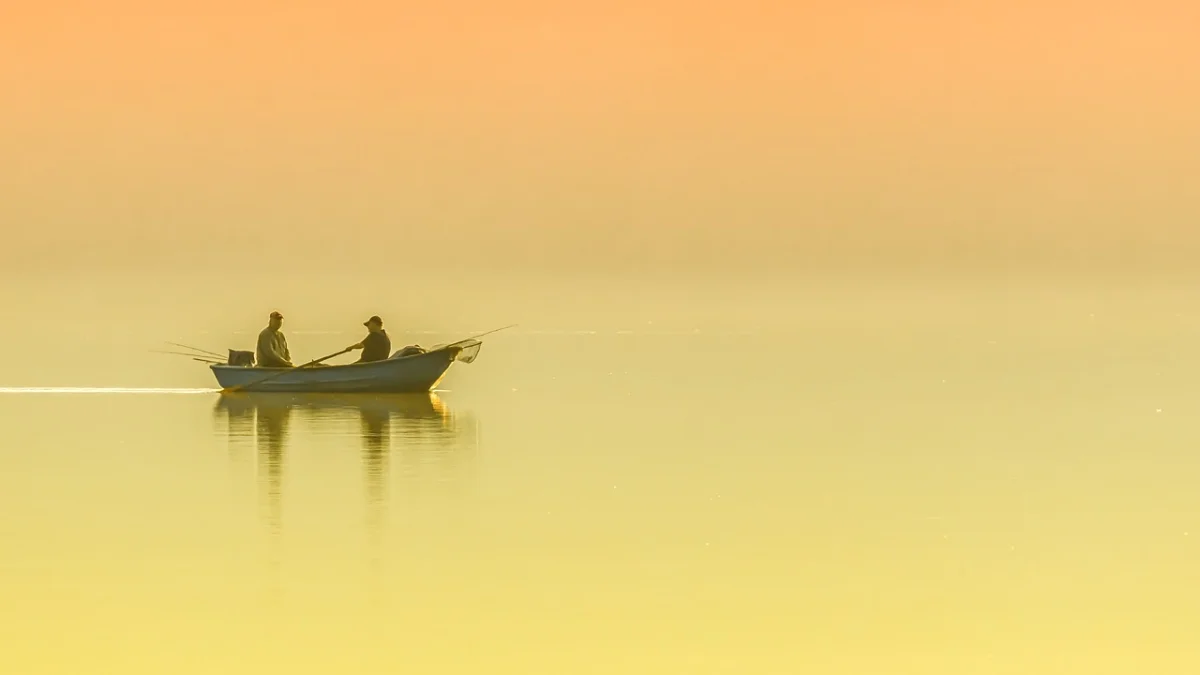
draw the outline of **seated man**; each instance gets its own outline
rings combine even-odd
[[[280,330],[283,322],[283,316],[278,312],[272,312],[270,316],[269,325],[259,333],[257,344],[256,359],[259,367],[268,368],[290,368],[294,367],[290,359],[290,353],[285,336]]]
[[[373,316],[364,324],[368,329],[369,333],[363,341],[349,348],[356,350],[362,349],[363,353],[357,363],[365,363],[385,360],[389,358],[391,345],[390,339],[383,328],[382,319],[378,316]]]

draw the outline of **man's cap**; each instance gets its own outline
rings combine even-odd
[[[281,319],[284,317],[281,313],[277,311],[273,311],[270,315],[270,318],[277,318]]]
[[[362,325],[367,326],[373,323],[378,324],[382,326],[384,321],[378,316],[376,315],[371,317]]]

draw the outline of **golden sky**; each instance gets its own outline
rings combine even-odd
[[[1200,170],[1200,10],[1192,3],[1047,2],[725,2],[191,3],[115,0],[103,3],[9,2],[0,7],[0,220],[8,233],[0,261],[11,268],[68,262],[105,266],[246,264],[267,251],[297,262],[349,267],[383,256],[439,265],[614,270],[630,265],[712,270],[765,266],[1024,263],[1118,265],[1125,256],[1145,264],[1186,263],[1200,248],[1195,180]]]

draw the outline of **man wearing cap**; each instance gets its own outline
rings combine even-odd
[[[362,325],[368,327],[369,333],[363,341],[349,348],[356,350],[363,349],[363,353],[357,363],[364,363],[385,360],[389,358],[391,350],[390,339],[383,328],[382,319],[378,316],[373,316]]]
[[[268,327],[262,330],[258,337],[256,355],[258,367],[273,368],[293,368],[286,339],[280,329],[283,322],[283,316],[277,311],[271,313]]]

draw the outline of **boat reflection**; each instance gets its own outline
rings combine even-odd
[[[473,418],[454,415],[435,393],[386,395],[251,393],[222,394],[213,410],[216,418],[224,420],[232,456],[250,444],[256,448],[260,502],[273,535],[282,533],[282,495],[287,451],[294,439],[304,446],[341,443],[352,436],[359,440],[365,492],[370,511],[368,519],[372,532],[378,532],[386,507],[393,455],[400,459],[399,477],[416,491],[431,469],[437,474],[433,481],[440,486],[455,480],[462,469],[473,462],[478,446],[478,430]]]

